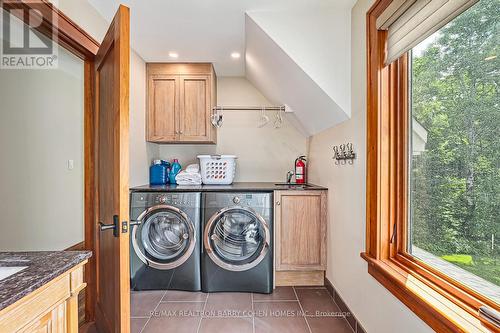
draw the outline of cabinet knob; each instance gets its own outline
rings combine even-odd
[[[276,205],[280,206],[278,205],[281,205],[281,203],[282,202],[278,201],[277,200]]]
[[[179,134],[183,134],[183,133],[182,129],[180,132],[179,130]]]

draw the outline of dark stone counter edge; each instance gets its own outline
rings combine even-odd
[[[9,266],[28,266],[27,268],[0,281],[0,311],[20,300],[56,278],[62,275],[84,261],[89,259],[92,255],[92,251],[39,251],[35,252],[0,252],[0,266],[4,267]]]
[[[163,185],[143,185],[130,188],[130,192],[249,192],[272,191],[278,190],[282,191],[293,190],[298,191],[321,190],[328,190],[328,188],[308,183],[306,188],[299,188],[293,185],[277,185],[274,183],[234,183],[230,185],[169,185],[171,184]]]

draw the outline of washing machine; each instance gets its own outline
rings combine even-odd
[[[248,193],[208,192],[202,194],[203,210],[202,282],[202,292],[246,292],[271,293],[273,289],[273,204],[273,194],[260,192]]]
[[[131,272],[131,290],[166,290],[170,289],[192,291],[199,291],[201,287],[200,258],[201,248],[200,236],[201,226],[201,193],[147,192],[131,192],[130,264]]]

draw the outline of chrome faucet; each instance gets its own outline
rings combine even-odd
[[[294,172],[292,171],[288,171],[286,177],[286,183],[289,184],[291,183],[292,179],[293,175],[294,177]]]

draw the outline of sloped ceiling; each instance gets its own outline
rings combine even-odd
[[[334,4],[342,8],[351,8],[356,0],[201,0],[63,0],[76,2],[87,1],[110,23],[120,3],[129,6],[131,15],[131,45],[146,62],[213,62],[218,76],[245,76],[245,11],[278,11],[294,9],[299,10],[310,8],[326,7]],[[230,54],[235,51],[241,53],[242,57],[238,59],[231,58]],[[171,51],[178,53],[179,57],[175,60],[168,56]]]
[[[328,12],[318,11],[251,12],[247,13],[245,26],[246,36],[246,77],[273,102],[288,104],[294,111],[295,116],[310,136],[348,119],[350,115],[350,36],[350,25],[349,16],[336,12]],[[330,21],[334,21],[337,28],[333,27]]]
[[[208,0],[204,1],[194,0],[80,0],[89,2],[110,22],[120,2],[131,8],[131,39],[134,50],[147,62],[213,62],[218,76],[245,76],[269,99],[278,105],[287,104],[294,110],[293,118],[300,129],[311,135],[349,118],[350,114],[350,10],[356,0]],[[231,52],[238,52],[242,55],[240,59],[231,58]],[[168,57],[171,51],[178,53],[178,58]]]

